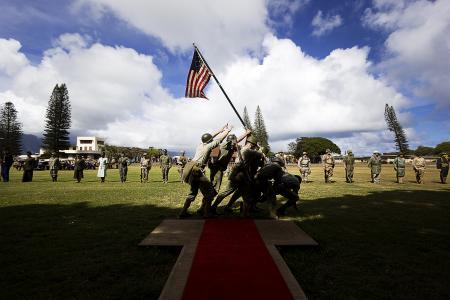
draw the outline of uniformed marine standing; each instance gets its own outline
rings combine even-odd
[[[326,149],[326,154],[323,156],[322,161],[324,169],[324,173],[325,183],[327,183],[331,182],[331,179],[333,175],[333,170],[335,166],[335,161],[331,153],[331,151],[330,149]]]
[[[353,183],[354,166],[355,160],[352,150],[348,150],[346,155],[343,160],[345,169],[346,178],[346,182],[349,183]]]
[[[374,183],[380,183],[381,163],[381,157],[380,152],[376,151],[374,151],[372,157],[369,159],[368,166],[371,170],[371,182]]]
[[[228,127],[228,123],[219,131],[213,135],[206,133],[201,136],[202,143],[197,147],[196,152],[192,160],[187,163],[183,175],[183,180],[190,185],[190,192],[186,198],[182,210],[179,215],[179,218],[184,218],[189,216],[188,209],[190,205],[195,199],[199,190],[203,195],[202,204],[198,212],[202,214],[205,217],[209,217],[210,213],[211,203],[217,193],[209,180],[205,175],[204,169],[210,158],[211,150],[219,145],[231,131],[232,127]],[[213,138],[217,136],[217,140]]]
[[[440,158],[437,161],[437,168],[440,169],[440,179],[442,184],[446,184],[446,180],[448,175],[449,169],[449,159],[447,153],[443,152],[445,153],[442,153]]]
[[[164,184],[167,184],[168,182],[168,177],[169,171],[172,166],[172,158],[167,154],[167,150],[165,148],[163,151],[163,155],[160,156],[160,167],[162,171],[162,180]]]
[[[52,153],[50,158],[49,159],[49,165],[50,175],[52,179],[53,183],[57,181],[58,172],[61,167],[60,161],[58,157],[57,157],[55,153]]]
[[[118,160],[118,164],[120,179],[122,183],[126,182],[127,178],[128,167],[130,163],[130,162],[129,158],[124,155],[124,153],[121,153],[119,158]]]
[[[424,183],[423,179],[426,167],[426,161],[420,154],[414,158],[413,161],[412,166],[413,164],[413,168],[416,174],[416,181],[419,185],[420,184]]]
[[[147,155],[146,153],[143,153],[142,157],[140,161],[140,171],[141,171],[140,175],[140,179],[141,183],[144,182],[148,182],[148,174],[151,168],[151,160]]]
[[[74,169],[74,179],[76,179],[78,184],[79,183],[80,183],[82,178],[84,177],[83,171],[86,167],[86,165],[84,157],[80,155],[77,155],[75,160]]]
[[[23,175],[22,182],[31,182],[33,177],[33,172],[35,165],[36,161],[35,160],[31,155],[31,153],[29,150],[27,153],[27,157],[24,162],[23,164],[23,168],[24,172]]]
[[[302,180],[302,182],[308,182],[308,176],[309,176],[311,172],[311,168],[310,167],[311,161],[309,157],[307,156],[307,152],[303,152],[303,156],[299,158],[298,163],[298,165],[300,172]]]
[[[397,183],[403,183],[403,177],[405,176],[405,172],[406,162],[403,153],[399,153],[399,155],[395,158],[393,163],[394,167],[395,172],[396,170]]]
[[[185,151],[182,151],[180,155],[177,160],[177,165],[178,171],[180,178],[181,182],[184,183],[182,179],[184,169],[186,164],[187,164],[188,160],[188,159],[185,155]]]

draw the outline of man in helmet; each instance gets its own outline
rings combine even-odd
[[[348,150],[346,155],[343,160],[344,164],[345,171],[346,177],[346,182],[349,183],[353,183],[354,166],[355,160],[352,150]]]
[[[210,171],[210,180],[213,184],[216,191],[219,191],[223,178],[223,174],[227,167],[233,155],[238,149],[238,143],[251,134],[251,130],[246,130],[246,132],[238,138],[233,134],[228,135],[226,141],[220,145],[219,150],[219,154],[217,158],[214,162],[210,161],[208,164]]]
[[[162,171],[162,180],[164,184],[167,184],[168,182],[168,177],[169,171],[172,166],[172,159],[168,154],[166,149],[163,149],[163,155],[160,156],[160,167]]]
[[[217,193],[211,183],[205,175],[204,169],[210,157],[211,150],[219,145],[224,140],[233,127],[226,124],[223,128],[213,135],[207,133],[202,135],[202,143],[197,147],[196,152],[192,160],[186,164],[185,170],[183,174],[183,180],[190,185],[190,192],[186,198],[183,208],[179,215],[179,218],[184,218],[189,216],[188,211],[189,206],[195,199],[200,189],[203,196],[202,205],[198,212],[203,214],[204,217],[209,217],[210,213],[211,203]]]
[[[177,164],[178,170],[180,177],[181,182],[184,183],[184,181],[182,179],[183,172],[184,168],[187,163],[188,159],[185,155],[185,151],[183,150],[177,160]]]
[[[310,175],[311,171],[310,165],[311,161],[309,157],[307,156],[307,152],[303,152],[303,156],[299,158],[298,162],[298,166],[300,171],[301,177],[303,182],[308,182],[308,176]]]
[[[248,202],[251,197],[250,185],[252,184],[253,177],[256,173],[258,167],[264,164],[264,159],[263,154],[258,151],[258,147],[256,139],[252,134],[246,138],[246,143],[238,153],[235,166],[230,173],[227,188],[217,196],[212,206],[212,211],[215,213],[218,206],[221,202],[225,198],[232,194],[234,194],[224,209],[227,213],[231,213],[233,205],[237,199],[243,195]]]
[[[326,152],[322,159],[322,161],[324,169],[324,175],[325,183],[327,183],[331,182],[331,179],[333,175],[333,171],[335,166],[335,162],[334,158],[331,153],[331,151],[330,149],[326,149]]]
[[[376,151],[374,151],[372,157],[370,158],[368,163],[368,167],[371,168],[371,179],[372,183],[380,183],[381,163],[381,156],[380,152]]]
[[[259,201],[269,201],[273,208],[276,204],[276,195],[281,195],[289,200],[279,207],[276,212],[277,216],[284,216],[287,208],[291,206],[296,207],[296,204],[299,199],[298,193],[300,189],[300,184],[302,181],[301,177],[297,175],[293,175],[282,170],[285,166],[284,161],[280,158],[276,157],[272,159],[272,163],[270,163],[261,168],[256,175],[256,185],[262,195]]]

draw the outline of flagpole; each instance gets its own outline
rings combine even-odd
[[[238,117],[242,124],[244,128],[248,129],[247,128],[243,120],[233,104],[227,94],[211,69],[202,55],[200,51],[195,44],[194,42],[193,45],[195,49],[199,55],[202,60],[205,64],[223,93],[234,111]]]

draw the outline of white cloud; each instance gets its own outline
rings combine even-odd
[[[249,51],[258,51],[263,37],[269,30],[266,24],[268,14],[265,0],[252,0],[242,1],[238,0],[224,1],[218,0],[206,1],[202,0],[184,1],[175,1],[155,0],[151,1],[139,0],[124,1],[120,0],[77,0],[73,5],[76,11],[81,12],[88,11],[96,18],[109,12],[147,34],[159,38],[164,46],[174,52],[190,50],[194,42],[214,59],[217,65],[222,66],[235,55],[241,55]],[[294,10],[296,6],[290,1],[283,0],[278,7],[286,3]]]
[[[328,15],[324,17],[323,18],[323,14],[321,10],[319,10],[313,19],[311,25],[312,23],[313,29],[314,28],[312,33],[314,36],[318,36],[318,37],[326,34],[332,31],[333,29],[342,25],[342,19],[340,15],[332,15],[334,16]]]
[[[18,109],[26,132],[41,133],[43,129],[45,108],[53,86],[64,81],[68,85],[72,108],[73,130],[106,137],[111,144],[164,147],[171,149],[193,149],[204,132],[214,131],[227,122],[234,123],[238,135],[242,129],[238,120],[217,86],[213,83],[207,91],[210,100],[188,99],[175,99],[161,84],[162,72],[152,63],[152,57],[137,53],[134,49],[107,46],[97,43],[91,44],[79,35],[64,35],[58,39],[55,47],[46,51],[42,61],[36,66],[19,62],[12,68],[16,70],[10,77],[11,86],[0,91],[0,97],[13,101]],[[363,138],[385,128],[383,113],[386,101],[395,106],[400,117],[399,110],[407,104],[407,100],[381,79],[374,78],[369,72],[368,48],[337,49],[321,60],[308,56],[290,40],[267,35],[263,41],[264,57],[262,61],[247,55],[241,56],[217,75],[239,111],[246,105],[252,117],[257,105],[261,107],[274,150],[286,147],[287,143],[300,136],[321,135],[350,136],[353,132]],[[16,51],[4,51],[12,57],[20,55],[20,43]]]
[[[442,105],[448,106],[450,102],[450,62],[449,58],[450,48],[450,1],[443,0],[433,1],[420,0],[410,1],[379,0],[373,2],[373,8],[367,9],[363,18],[363,22],[366,26],[376,29],[382,29],[388,31],[389,35],[385,42],[387,55],[378,67],[390,81],[403,88],[409,89],[418,96],[430,98]]]

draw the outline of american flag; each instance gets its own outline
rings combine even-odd
[[[211,74],[207,66],[202,60],[199,55],[195,49],[190,69],[188,75],[186,88],[185,95],[186,98],[192,98],[199,97],[207,99],[203,91],[203,90],[209,81],[211,76]]]

